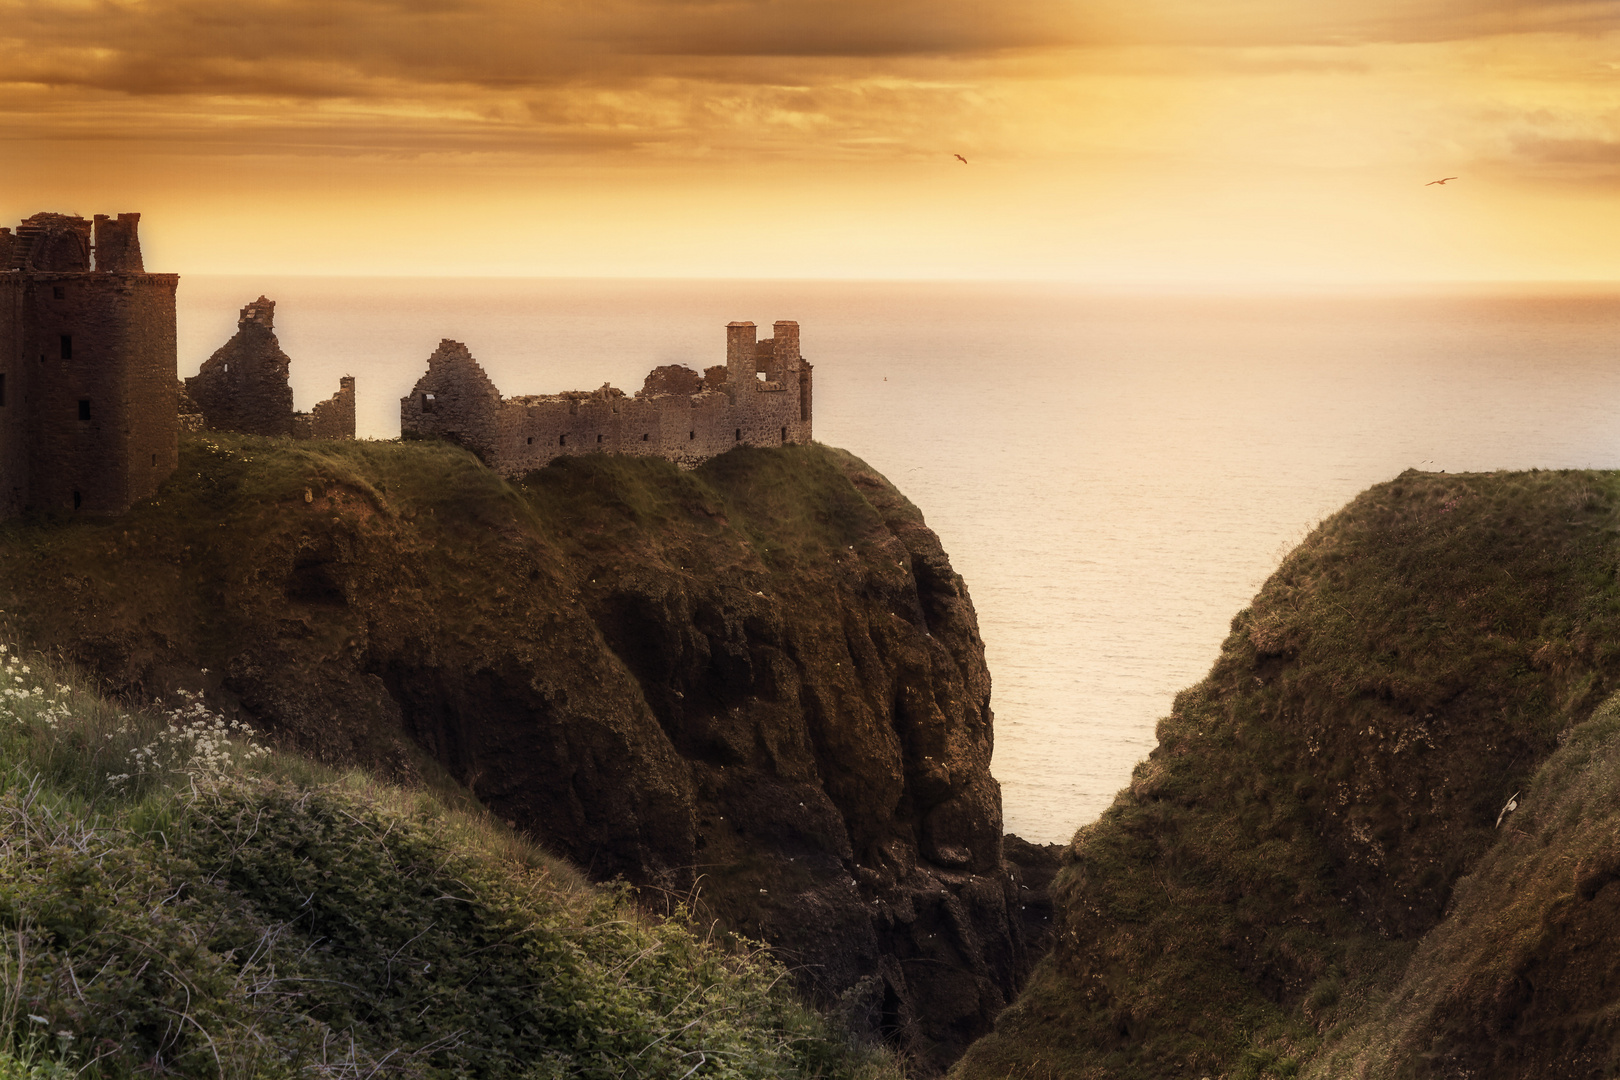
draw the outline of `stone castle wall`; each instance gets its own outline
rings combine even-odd
[[[727,363],[699,373],[678,364],[656,368],[633,397],[606,384],[598,390],[504,398],[464,344],[445,340],[429,359],[428,370],[401,404],[401,437],[444,437],[468,447],[504,476],[521,475],[566,454],[608,453],[659,456],[689,467],[740,445],[771,446],[812,441],[810,398],[812,366],[800,355],[797,323],[777,322],[774,337],[760,342],[753,323],[734,323],[727,327]]]
[[[354,438],[356,419],[355,392],[355,377],[343,376],[340,380],[340,389],[331,399],[317,403],[309,413],[294,413],[294,437],[302,439],[319,439],[338,440]]]
[[[15,232],[0,230],[0,514],[5,517],[30,508],[117,514],[153,492],[177,465],[175,297],[178,275],[143,273],[137,230],[139,215],[99,216],[92,222],[64,215],[39,214],[22,223]]]

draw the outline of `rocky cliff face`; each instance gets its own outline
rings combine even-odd
[[[1013,995],[1033,960],[1019,916],[1020,870],[1004,860],[998,788],[990,773],[990,681],[968,593],[915,508],[857,458],[818,446],[735,451],[689,473],[652,459],[568,458],[509,487],[463,452],[441,445],[299,446],[201,436],[183,446],[182,468],[155,504],[101,523],[20,522],[0,533],[5,605],[29,640],[62,651],[123,692],[156,696],[198,685],[284,739],[334,762],[365,762],[407,775],[435,761],[491,807],[601,878],[622,877],[692,903],[734,931],[772,943],[804,985],[935,1068],[952,1060]]]
[[[1614,917],[1620,906],[1614,763],[1620,760],[1620,698],[1593,712],[1620,684],[1620,473],[1539,472],[1477,475],[1409,474],[1367,491],[1290,553],[1232,629],[1207,679],[1179,695],[1158,729],[1159,745],[1100,820],[1078,831],[1053,887],[1056,943],[1019,999],[957,1066],[959,1078],[1035,1077],[1468,1078],[1496,1080],[1611,1076],[1620,1056],[1620,955]]]

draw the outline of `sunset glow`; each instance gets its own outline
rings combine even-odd
[[[1046,279],[1133,283],[1273,283],[1620,279],[1620,15],[1613,0],[1559,4],[1502,0],[1298,4],[1289,0],[946,0],[533,3],[487,0],[0,0],[0,210],[10,222],[42,209],[85,214],[141,210],[148,265],[187,272]]]

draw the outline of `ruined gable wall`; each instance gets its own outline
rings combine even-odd
[[[204,414],[208,429],[270,436],[287,436],[293,434],[293,398],[289,380],[290,359],[281,349],[273,330],[274,302],[262,297],[243,308],[236,334],[200,367],[198,374],[185,380],[187,390]]]
[[[410,394],[401,399],[401,438],[444,438],[467,447],[493,467],[497,467],[501,403],[500,393],[463,343],[444,338],[429,359],[427,372],[418,380]]]

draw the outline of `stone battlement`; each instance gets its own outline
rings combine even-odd
[[[428,359],[428,369],[401,404],[401,433],[404,438],[442,437],[465,446],[503,475],[518,476],[565,454],[611,453],[659,456],[688,467],[738,446],[772,446],[812,441],[812,365],[800,355],[798,323],[783,321],[774,324],[774,337],[758,341],[756,324],[737,321],[726,326],[726,363],[697,372],[679,364],[655,368],[633,396],[606,384],[597,390],[503,397],[465,344],[445,339]]]

